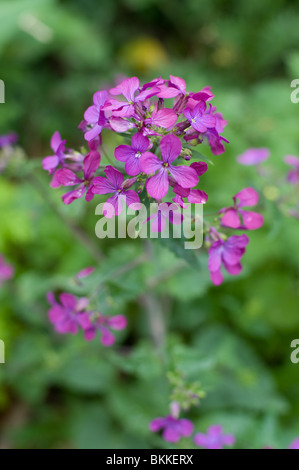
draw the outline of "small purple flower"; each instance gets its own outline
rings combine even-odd
[[[117,216],[121,213],[123,205],[123,201],[125,201],[126,205],[132,209],[137,211],[140,207],[140,200],[138,194],[133,190],[128,189],[136,182],[136,178],[132,178],[128,180],[124,181],[124,177],[121,172],[108,164],[105,169],[106,178],[101,176],[94,178],[93,182],[94,186],[92,190],[94,194],[104,194],[115,193],[105,202],[103,209],[103,215],[107,218],[111,218],[115,215]]]
[[[286,163],[294,168],[293,169],[289,171],[288,176],[287,174],[287,179],[291,184],[295,185],[299,183],[299,158],[295,156],[291,155],[287,155],[284,159],[285,163]]]
[[[208,199],[208,195],[204,191],[197,189],[192,189],[182,188],[179,184],[175,184],[173,190],[176,195],[174,202],[177,202],[182,208],[185,205],[182,198],[186,197],[189,203],[194,203],[205,204]],[[206,162],[195,162],[190,165],[191,169],[192,167],[196,172],[199,177],[206,172],[208,168]]]
[[[14,274],[14,270],[13,266],[7,263],[2,255],[0,255],[0,288],[2,285],[4,280],[5,281],[6,281],[12,278]]]
[[[162,138],[160,145],[162,160],[162,162],[157,156],[150,152],[147,152],[141,159],[141,169],[146,174],[150,174],[158,172],[156,175],[149,178],[146,183],[146,188],[149,195],[154,198],[160,200],[167,194],[169,186],[168,171],[176,182],[183,188],[190,188],[194,186],[198,183],[198,177],[196,172],[193,168],[186,166],[175,166],[171,164],[180,154],[182,147],[180,139],[173,135],[168,135]]]
[[[195,106],[193,110],[188,107],[183,112],[184,115],[194,129],[199,132],[202,133],[206,132],[208,128],[214,128],[216,125],[216,118],[212,114],[206,113],[206,105],[205,101],[199,101],[197,105]]]
[[[89,319],[85,324],[83,328],[84,332],[84,336],[87,341],[90,341],[94,339],[98,331],[100,332],[101,336],[101,342],[103,345],[108,347],[113,345],[115,342],[115,337],[111,330],[121,330],[125,329],[127,325],[127,321],[126,317],[122,315],[118,315],[110,317],[105,315],[99,314],[98,318],[93,322]]]
[[[293,440],[289,447],[289,449],[299,449],[299,438],[297,438]]]
[[[161,232],[165,229],[167,221],[174,225],[180,225],[183,220],[183,216],[178,205],[174,203],[164,202],[159,204],[157,208],[157,212],[148,217],[147,221],[152,220],[151,227],[152,232]]]
[[[54,295],[51,291],[47,296],[47,299],[51,306],[51,307],[48,313],[50,321],[53,324],[56,331],[61,334],[71,333],[72,334],[76,334],[80,327],[84,328],[89,320],[88,315],[86,311],[89,301],[87,298],[83,298],[77,299],[74,295],[67,293],[62,293],[59,298],[60,303],[56,302]]]
[[[223,276],[221,272],[221,265],[225,268],[230,275],[238,275],[243,270],[240,261],[246,250],[245,248],[249,242],[248,236],[244,234],[240,236],[234,235],[230,237],[225,241],[221,239],[214,241],[209,249],[209,261],[208,266],[212,282],[216,285],[220,285],[223,281]]]
[[[142,155],[144,155],[147,150],[152,147],[150,140],[141,133],[139,132],[132,137],[131,146],[125,145],[121,145],[115,148],[115,158],[119,161],[125,162],[125,169],[128,175],[133,176],[138,175],[141,171],[140,159]]]
[[[15,133],[14,132],[0,136],[0,148],[8,147],[13,145],[14,144],[18,141],[18,135]]]
[[[54,155],[50,156],[44,158],[42,162],[43,169],[47,171],[51,174],[53,174],[55,170],[58,166],[59,164],[63,164],[66,157],[65,154],[65,148],[66,140],[62,140],[60,134],[57,130],[52,136],[50,145],[54,153]]]
[[[193,423],[189,420],[185,419],[179,419],[169,415],[163,418],[159,417],[151,421],[150,426],[150,430],[153,432],[158,432],[163,429],[162,436],[164,440],[168,442],[175,443],[179,441],[183,437],[188,437],[192,434],[194,427]]]
[[[206,449],[221,449],[225,446],[230,446],[234,445],[235,441],[234,435],[230,434],[223,434],[222,426],[218,425],[212,425],[207,429],[207,434],[201,433],[197,433],[194,437],[194,441],[197,446],[202,447]]]
[[[87,202],[93,199],[94,195],[92,191],[94,174],[99,167],[101,158],[100,154],[96,151],[90,151],[90,153],[86,156],[84,160],[83,167],[84,178],[82,179],[77,176],[74,172],[66,168],[60,169],[55,173],[55,177],[59,184],[65,186],[72,186],[79,185],[76,189],[71,191],[67,193],[62,196],[63,202],[66,204],[70,204],[76,199],[83,197],[86,192],[85,198]]]
[[[242,154],[237,157],[237,161],[241,164],[248,166],[253,165],[257,165],[261,163],[269,158],[270,153],[269,149],[265,148],[249,148]]]
[[[121,117],[125,117],[127,118],[136,116],[135,107],[139,103],[153,96],[160,91],[159,88],[155,87],[139,92],[139,80],[136,76],[131,78],[127,78],[114,88],[111,88],[109,91],[111,95],[122,95],[126,100],[125,102],[121,102],[114,99],[109,99],[103,107],[103,110],[110,110],[113,112],[113,116]]]
[[[107,121],[104,111],[102,109],[106,102],[108,98],[108,92],[104,90],[105,91],[99,91],[94,94],[93,99],[93,106],[91,106],[85,111],[84,118],[87,126],[91,126],[91,129],[88,127],[84,135],[85,140],[90,141],[97,137],[101,132],[103,128]]]
[[[164,108],[159,110],[154,110],[150,117],[144,120],[144,124],[147,126],[152,126],[159,127],[167,129],[169,129],[175,124],[177,120],[177,116],[176,112],[172,109],[168,108]]]
[[[261,214],[251,211],[247,211],[243,210],[243,207],[250,207],[255,205],[258,203],[259,195],[253,188],[249,187],[242,190],[233,197],[234,202],[234,206],[224,208],[219,211],[220,214],[224,214],[221,220],[221,225],[227,227],[236,229],[253,230],[260,228],[263,224],[263,217]],[[243,222],[242,224],[240,221],[240,216]]]
[[[94,272],[95,268],[93,267],[87,267],[80,271],[75,277],[77,279],[81,279],[89,276]]]

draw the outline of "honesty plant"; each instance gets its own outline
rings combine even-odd
[[[211,103],[214,97],[209,86],[197,92],[187,92],[185,80],[171,75],[169,79],[157,78],[141,86],[138,77],[127,78],[111,89],[97,91],[93,97],[93,104],[84,112],[84,119],[78,127],[83,131],[89,150],[77,152],[73,150],[66,150],[66,143],[56,131],[50,143],[55,155],[43,159],[43,166],[52,176],[51,187],[68,186],[75,186],[75,189],[63,195],[63,203],[68,204],[85,195],[86,201],[90,201],[94,196],[108,194],[109,196],[103,207],[103,216],[109,218],[120,215],[124,202],[131,210],[139,210],[141,200],[155,203],[157,207],[156,214],[148,218],[151,222],[152,231],[161,232],[168,221],[173,224],[181,224],[184,218],[180,210],[186,208],[188,204],[207,204],[208,194],[199,186],[199,179],[208,169],[207,162],[194,160],[198,154],[197,147],[206,140],[215,156],[225,152],[223,141],[228,142],[222,135],[227,122]],[[234,206],[219,210],[219,218],[215,221],[214,244],[217,226],[229,229],[246,230],[259,228],[263,222],[262,216],[256,213],[244,210],[244,206],[250,206],[258,202],[258,193],[252,188],[245,188],[234,197]],[[100,165],[105,137],[102,131],[120,134],[124,142],[116,147],[110,164],[105,167]],[[240,273],[240,263],[230,264],[223,257],[224,267],[232,274]],[[205,245],[209,248],[211,239],[211,226],[204,220]],[[217,243],[225,250],[228,235],[218,232]],[[166,214],[163,206],[171,204],[171,215]],[[217,285],[223,276],[217,275]],[[216,273],[211,276],[215,280]]]

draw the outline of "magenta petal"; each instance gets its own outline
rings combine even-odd
[[[158,111],[149,119],[152,125],[153,125],[167,129],[171,127],[176,123],[177,119],[177,114],[171,109],[165,108]]]
[[[91,106],[85,111],[84,115],[84,119],[89,123],[93,124],[97,124],[98,123],[99,115],[99,109],[95,106]]]
[[[128,158],[125,165],[125,170],[129,176],[136,176],[141,173],[142,170],[141,169],[140,157],[136,157],[135,155],[133,156]]]
[[[117,87],[113,88],[112,87],[109,91],[111,95],[118,95],[123,94],[127,100],[128,101],[134,101],[134,95],[136,91],[139,87],[139,79],[136,77],[131,77],[133,78],[128,78],[122,81]]]
[[[105,90],[104,90],[96,92],[93,96],[93,104],[99,108],[103,106],[107,100],[109,96],[107,91]]]
[[[148,179],[146,183],[146,187],[148,194],[152,197],[156,199],[162,199],[167,194],[169,186],[167,169],[166,171],[163,167],[158,173],[158,174]]]
[[[62,168],[64,169],[59,169],[56,173],[56,178],[59,183],[64,186],[72,186],[78,184],[82,182],[82,180],[77,177],[75,173],[70,170],[66,168]]]
[[[230,275],[238,275],[240,274],[242,270],[242,266],[241,263],[237,263],[236,265],[232,265],[228,264],[223,260],[223,265],[227,271]]]
[[[170,76],[170,84],[174,85],[182,94],[185,94],[186,92],[186,82],[182,78],[171,75]]]
[[[127,324],[127,320],[125,316],[123,315],[115,315],[117,316],[110,317],[108,321],[109,326],[113,329],[116,330],[122,330],[126,328]]]
[[[179,432],[175,429],[171,427],[166,427],[164,430],[162,435],[165,441],[166,440],[168,442],[175,443],[179,441],[180,437],[180,436]]]
[[[86,341],[91,341],[96,337],[97,331],[96,329],[92,324],[91,327],[87,329],[84,329],[84,337]]]
[[[221,220],[221,225],[228,227],[237,229],[238,228],[240,227],[240,221],[239,216],[236,210],[234,209],[228,209],[224,214]]]
[[[152,216],[148,218],[151,219],[152,223],[151,224],[151,229],[153,233],[159,233],[163,231],[165,229],[166,225],[166,218],[161,211],[156,212],[158,213],[152,215]]]
[[[43,159],[42,164],[43,169],[50,172],[51,173],[59,164],[59,158],[56,156],[48,156]]]
[[[102,130],[102,126],[100,126],[97,124],[95,124],[94,127],[86,132],[85,131],[84,137],[87,142],[89,142],[96,138],[101,132]]]
[[[218,285],[222,284],[223,280],[223,276],[220,269],[218,271],[210,272],[210,277],[214,285],[218,286]]]
[[[162,418],[158,417],[151,421],[149,427],[152,432],[157,432],[161,430],[164,427],[165,423],[165,418]]]
[[[115,157],[118,161],[125,162],[131,155],[131,157],[135,157],[136,151],[131,147],[127,145],[121,145],[115,148]]]
[[[284,157],[284,161],[289,165],[293,166],[297,168],[299,168],[299,158],[296,156],[290,155],[288,155]]]
[[[222,437],[223,444],[226,445],[231,446],[235,444],[235,436],[231,434],[227,434]]]
[[[109,180],[108,179],[102,176],[98,176],[93,179],[93,185],[92,192],[96,194],[108,194],[114,192],[115,190],[114,185],[113,187]]]
[[[120,171],[109,165],[105,167],[105,173],[108,179],[111,184],[116,190],[120,189],[122,182],[123,184],[124,178],[124,177]]]
[[[240,211],[242,215],[244,227],[249,230],[254,230],[260,228],[263,224],[264,220],[262,215],[258,213],[250,211]]]
[[[140,132],[137,132],[132,138],[131,144],[133,149],[136,151],[140,151],[138,152],[143,153],[150,147],[151,143],[150,140],[146,137]]]
[[[202,433],[196,433],[194,437],[194,442],[197,446],[202,447],[206,447],[207,439],[206,435]]]
[[[62,196],[62,201],[63,199],[64,204],[68,205],[71,203],[75,200],[80,198],[84,195],[86,191],[86,187],[83,185],[80,186],[80,187],[67,193]]]
[[[241,207],[249,207],[253,206],[257,204],[259,199],[259,195],[257,191],[250,187],[246,188],[245,188],[238,193],[234,196],[233,200],[239,199],[238,206]]]
[[[192,168],[196,171],[197,175],[200,176],[205,173],[208,169],[207,163],[199,161],[201,162],[194,162],[189,166]]]
[[[108,347],[113,345],[115,341],[115,337],[114,336],[107,328],[103,327],[100,328],[102,334],[101,337],[101,342],[103,345]]]
[[[113,216],[117,216],[121,213],[122,209],[122,201],[118,194],[118,193],[108,199],[105,203],[103,207],[103,215],[107,218],[112,218]]]
[[[185,437],[189,437],[193,432],[194,427],[193,423],[189,420],[185,419],[181,419],[179,422],[180,426],[180,434]]]
[[[96,151],[90,151],[90,153],[85,157],[84,162],[84,175],[86,180],[88,180],[91,178],[98,168],[100,164],[101,159],[101,155]]]
[[[261,163],[266,160],[269,156],[270,153],[268,148],[251,148],[249,149],[248,149],[242,154],[237,157],[237,161],[241,164],[246,165],[256,165]]]
[[[56,152],[58,148],[62,142],[62,140],[59,132],[57,130],[53,135],[51,139],[51,140],[50,144],[53,151]]]
[[[168,135],[164,137],[163,137],[160,144],[161,152],[162,157],[164,162],[168,163],[172,163],[179,155],[181,151],[182,147],[182,146],[181,142],[179,138],[173,135]]]
[[[51,323],[56,323],[65,317],[65,311],[62,307],[57,304],[58,305],[55,305],[49,310],[48,315],[49,319]]]
[[[150,152],[145,152],[140,158],[140,163],[142,172],[146,174],[151,174],[161,169],[162,165],[162,163],[157,156]]]
[[[196,172],[193,168],[185,166],[174,166],[170,165],[169,167],[169,171],[178,184],[184,188],[190,188],[196,186],[198,182],[198,177]]]
[[[222,248],[223,242],[221,241],[215,241],[217,242],[213,242],[213,243],[209,249],[209,256],[208,267],[211,272],[217,271],[220,269],[221,265]]]
[[[298,169],[293,170],[289,171],[287,176],[287,180],[290,184],[294,185],[298,184],[299,180],[299,173]]]
[[[67,293],[62,293],[59,298],[60,298],[61,304],[66,308],[73,310],[75,309],[77,300],[75,296],[71,294]]]
[[[125,199],[125,202],[127,206],[133,210],[139,210],[141,207],[140,199],[137,193],[133,190],[127,190],[121,197]]]
[[[191,189],[188,198],[188,202],[193,203],[205,204],[207,202],[208,198],[208,196],[204,191],[196,189]]]
[[[79,272],[76,276],[77,279],[79,279],[87,277],[94,272],[95,268],[93,267],[89,267],[85,268]]]

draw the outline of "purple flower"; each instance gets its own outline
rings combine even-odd
[[[185,419],[179,419],[169,415],[163,418],[159,417],[151,421],[150,426],[150,430],[153,432],[158,432],[163,429],[162,436],[164,440],[168,442],[175,443],[179,441],[183,437],[188,437],[192,434],[194,427],[193,423],[189,420]]]
[[[284,159],[285,163],[292,166],[293,168],[294,169],[290,170],[287,176],[287,180],[292,184],[295,185],[299,183],[299,158],[295,156],[290,155],[286,155]]]
[[[109,91],[111,95],[123,95],[127,102],[121,102],[114,99],[108,100],[102,110],[113,110],[113,116],[124,117],[128,118],[136,115],[135,109],[135,105],[153,96],[158,92],[159,92],[159,88],[155,87],[139,92],[139,80],[136,76],[131,78],[127,78],[114,88],[111,88]]]
[[[186,85],[185,80],[182,79],[182,78],[170,75],[170,78],[167,85],[165,80],[161,80],[156,82],[155,85],[159,87],[160,91],[157,95],[160,98],[166,99],[175,97],[179,95],[185,95],[186,91]]]
[[[69,169],[65,168],[57,170],[55,176],[59,184],[65,186],[72,186],[79,185],[76,189],[69,192],[63,195],[62,199],[65,204],[70,204],[76,199],[83,197],[86,192],[85,198],[87,202],[93,199],[94,195],[92,191],[94,174],[98,168],[100,163],[101,158],[100,154],[96,151],[90,151],[90,153],[85,157],[83,167],[84,178],[82,179],[77,176],[74,172]]]
[[[14,144],[18,141],[18,135],[15,133],[13,132],[8,134],[0,136],[0,148],[2,148],[13,145]]]
[[[110,317],[100,314],[98,318],[93,322],[89,319],[85,324],[83,328],[84,332],[84,336],[87,341],[90,341],[94,339],[98,331],[100,332],[101,336],[101,343],[105,346],[112,346],[115,342],[115,337],[111,330],[121,330],[125,329],[127,325],[127,321],[126,317],[122,315],[118,315]]]
[[[263,224],[263,216],[260,214],[255,212],[243,210],[243,207],[250,207],[255,205],[258,203],[259,195],[253,188],[249,187],[244,189],[238,193],[233,197],[234,202],[234,206],[222,209],[218,212],[224,214],[221,220],[221,225],[227,227],[237,229],[254,230],[260,228]],[[240,222],[240,216],[242,219],[243,223]]]
[[[183,215],[182,215],[178,205],[174,203],[164,202],[159,204],[157,209],[157,213],[152,214],[147,220],[152,220],[151,228],[152,232],[161,232],[165,229],[167,221],[174,225],[180,225],[183,220]]]
[[[237,275],[243,270],[240,261],[245,252],[245,248],[249,242],[248,236],[244,234],[240,236],[234,235],[230,237],[225,241],[221,239],[214,241],[209,249],[209,261],[208,266],[212,282],[216,285],[220,285],[223,281],[223,276],[221,272],[221,265],[225,268],[230,275]]]
[[[234,445],[235,441],[235,437],[231,434],[223,434],[222,426],[218,425],[212,425],[207,429],[207,434],[201,433],[197,433],[194,437],[194,441],[197,446],[202,447],[208,449],[221,449],[225,446],[230,446]]]
[[[133,176],[138,175],[141,171],[140,158],[152,145],[149,139],[141,134],[143,133],[138,132],[132,137],[131,146],[125,145],[121,145],[115,148],[115,158],[119,161],[125,162],[125,169],[128,175]]]
[[[136,182],[136,178],[134,178],[124,181],[124,177],[121,172],[117,170],[109,164],[105,169],[106,178],[101,176],[94,178],[93,182],[94,186],[92,190],[94,194],[104,194],[115,193],[105,202],[103,209],[103,215],[107,218],[111,218],[115,215],[117,216],[121,213],[123,205],[123,201],[125,201],[126,205],[134,210],[138,210],[140,207],[140,200],[138,194],[133,190],[128,189]]]
[[[184,115],[194,129],[199,132],[202,133],[206,132],[208,128],[214,128],[216,125],[216,119],[212,114],[206,113],[206,105],[205,101],[199,101],[197,105],[195,106],[193,110],[188,107],[183,112]]]
[[[251,148],[249,149],[248,149],[242,154],[237,157],[237,161],[241,164],[248,166],[251,165],[257,165],[268,159],[270,153],[269,149],[265,148]]]
[[[146,183],[146,187],[147,191],[150,196],[159,200],[163,198],[167,194],[169,186],[168,173],[169,172],[176,182],[183,188],[190,188],[194,186],[198,183],[198,177],[196,172],[193,168],[185,166],[175,166],[171,164],[180,154],[182,147],[180,139],[173,135],[168,135],[162,138],[160,145],[162,160],[162,162],[157,156],[150,152],[147,152],[141,159],[141,169],[146,174],[151,174],[159,171],[156,175],[149,178]]]
[[[59,164],[63,164],[66,157],[65,154],[65,148],[66,140],[62,140],[60,134],[57,130],[52,136],[50,145],[54,153],[54,155],[50,156],[44,158],[42,162],[43,169],[47,171],[51,174],[53,174],[55,170],[58,166]]]
[[[2,285],[3,281],[6,281],[12,278],[14,274],[14,270],[13,266],[7,263],[2,255],[0,255],[0,288]]]
[[[47,298],[51,306],[51,307],[48,313],[50,321],[54,326],[56,331],[61,334],[71,333],[72,334],[76,334],[80,327],[84,328],[89,321],[89,319],[86,309],[89,302],[87,298],[83,298],[77,299],[74,295],[67,293],[62,293],[59,298],[61,303],[56,302],[54,295],[51,291],[47,296]]]
[[[87,267],[80,271],[75,277],[77,279],[81,279],[87,277],[93,273],[95,269],[94,267]]]
[[[187,197],[188,203],[197,203],[202,204],[206,203],[208,199],[208,195],[203,191],[198,189],[194,189],[182,188],[179,184],[175,184],[173,190],[176,195],[175,200],[181,207],[184,207],[184,203],[182,198]],[[206,172],[208,168],[206,162],[195,162],[190,165],[191,169],[192,167],[196,172],[199,177]]]
[[[289,449],[299,449],[299,438],[295,438],[297,439],[293,440],[289,447]]]
[[[164,108],[159,110],[154,110],[151,115],[151,117],[144,120],[144,124],[147,126],[151,126],[160,127],[162,128],[169,129],[175,124],[177,120],[177,116],[176,112],[172,109],[168,108]]]
[[[106,90],[102,91],[99,91],[94,94],[93,99],[93,106],[91,106],[85,111],[84,118],[87,125],[92,127],[87,129],[84,136],[85,140],[90,141],[97,137],[101,132],[103,128],[107,121],[104,111],[102,109],[108,98],[108,94]]]

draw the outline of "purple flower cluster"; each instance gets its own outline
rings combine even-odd
[[[66,149],[66,143],[56,131],[52,138],[51,145],[54,154],[43,159],[43,168],[52,175],[51,187],[72,186],[76,188],[62,196],[64,203],[68,204],[85,195],[85,199],[89,201],[97,194],[110,194],[103,214],[108,218],[121,213],[123,201],[132,209],[138,209],[140,201],[139,193],[143,191],[159,203],[167,194],[170,188],[174,189],[173,201],[183,207],[185,197],[189,203],[205,203],[209,197],[205,192],[196,188],[200,177],[207,169],[205,162],[195,162],[187,164],[193,154],[190,146],[195,146],[206,140],[209,144],[213,153],[217,155],[224,152],[223,141],[229,142],[221,136],[227,122],[210,102],[214,97],[209,86],[196,93],[186,91],[185,81],[179,77],[170,76],[167,81],[159,77],[141,86],[138,77],[127,78],[110,90],[97,91],[93,97],[93,104],[84,112],[84,119],[79,126],[89,147],[89,152],[84,154]],[[130,138],[130,143],[117,146],[114,152],[115,161],[123,163],[124,168],[120,171],[112,165],[100,168],[102,136],[103,128]],[[137,191],[130,188],[136,183]],[[125,179],[124,174],[128,175],[130,179]]]
[[[0,173],[5,170],[6,166],[7,168],[8,163],[14,152],[14,150],[13,146],[18,140],[18,136],[16,133],[12,132],[4,135],[0,135]]]
[[[194,430],[194,425],[189,419],[181,419],[176,415],[170,414],[163,418],[159,417],[151,421],[149,427],[152,432],[158,432],[162,430],[162,436],[165,441],[172,443],[177,443],[182,437],[190,437]],[[206,434],[202,433],[198,433],[194,435],[194,441],[195,445],[208,449],[221,449],[225,446],[232,446],[235,442],[235,437],[231,434],[224,435],[221,425],[211,425],[208,429]]]
[[[221,270],[222,266],[231,275],[236,275],[240,274],[242,270],[241,259],[245,252],[250,239],[245,235],[233,235],[229,237],[217,231],[214,227],[210,226],[206,238],[206,242],[210,245],[209,250],[209,261],[208,265],[212,282],[216,285],[220,285],[223,281],[223,276]],[[257,204],[259,199],[259,195],[254,189],[249,187],[242,190],[233,197],[234,205],[232,206],[220,209],[219,213],[220,219],[220,226],[228,229],[249,230],[254,230],[260,228],[263,224],[263,216],[256,212],[244,210],[244,207],[251,207]]]
[[[89,299],[85,297],[77,298],[73,295],[69,293],[62,293],[59,297],[59,301],[56,300],[53,292],[48,292],[47,299],[51,307],[48,313],[49,319],[58,333],[63,334],[77,334],[79,330],[82,330],[86,340],[90,341],[94,339],[99,332],[101,342],[105,346],[112,346],[116,340],[112,330],[121,330],[126,328],[127,324],[126,317],[122,315],[108,316],[89,308]],[[91,268],[87,268],[79,273],[76,278],[80,278],[88,276],[91,272]]]
[[[4,282],[12,278],[14,274],[14,270],[13,266],[7,263],[2,255],[0,253],[0,287],[2,286],[3,282]]]

